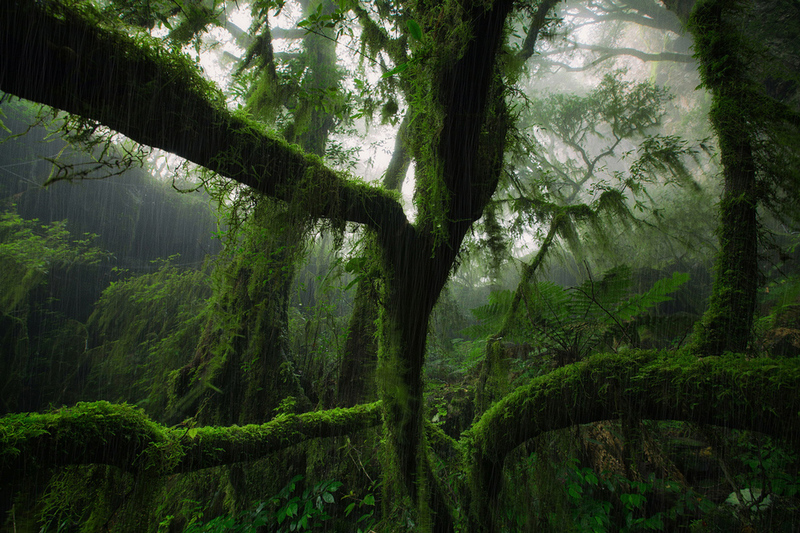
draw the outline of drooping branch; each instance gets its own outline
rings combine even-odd
[[[115,466],[126,471],[163,475],[194,471],[211,467],[258,459],[307,440],[345,435],[379,425],[382,419],[380,402],[341,409],[279,416],[265,424],[227,427],[167,428],[149,419],[141,410],[126,404],[118,405],[102,402],[82,403],[46,414],[30,413],[8,415],[0,419],[0,478],[7,480],[30,473],[34,469],[71,465],[100,464]]]
[[[318,158],[310,157],[245,119],[229,112],[217,91],[201,77],[191,62],[162,48],[155,42],[141,38],[135,40],[120,32],[99,27],[88,8],[67,7],[57,1],[16,0],[0,5],[0,90],[94,120],[142,144],[163,149],[278,199],[299,202],[313,216],[336,218],[378,227],[388,224],[403,224],[406,220],[399,202],[379,189],[345,179],[324,165]]]

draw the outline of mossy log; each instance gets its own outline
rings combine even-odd
[[[632,354],[604,354],[561,368],[518,389],[492,406],[462,441],[467,465],[474,531],[490,531],[505,457],[520,444],[545,432],[591,422],[626,417],[634,419],[675,420],[762,432],[787,441],[796,447],[800,438],[800,359],[745,359],[739,356],[697,358],[690,354],[637,352]]]
[[[344,435],[379,425],[383,419],[379,402],[343,409],[281,415],[265,424],[227,427],[167,428],[151,420],[141,409],[125,404],[119,405],[101,401],[62,408],[49,413],[28,413],[8,415],[0,419],[0,479],[12,479],[29,474],[32,470],[69,465],[102,464],[115,466],[125,471],[163,475],[193,471],[211,467],[258,459],[307,440]]]

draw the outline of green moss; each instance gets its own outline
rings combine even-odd
[[[0,472],[7,474],[20,471],[23,463],[42,466],[98,463],[116,466],[124,470],[158,475],[180,471],[188,471],[235,462],[255,459],[304,440],[344,434],[378,424],[381,419],[380,403],[376,403],[341,409],[292,415],[281,415],[266,424],[228,427],[166,428],[150,420],[142,410],[125,404],[117,405],[106,402],[83,403],[44,414],[32,413],[9,415],[0,419]]]

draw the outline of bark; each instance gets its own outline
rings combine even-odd
[[[411,121],[410,113],[406,112],[405,116],[399,126],[391,160],[383,177],[383,185],[385,189],[401,192],[411,160],[411,156],[406,146],[409,129],[409,125]]]
[[[307,410],[310,404],[296,374],[289,356],[288,309],[295,265],[302,250],[302,240],[298,237],[303,225],[281,217],[280,209],[270,199],[263,199],[255,209],[250,222],[252,226],[232,261],[217,274],[221,279],[214,305],[197,346],[194,359],[176,373],[172,392],[174,413],[170,413],[170,421],[177,422],[190,415],[203,424],[223,425],[260,423],[270,419],[282,400],[291,397],[295,412]]]
[[[357,286],[353,312],[351,316],[337,383],[337,406],[349,406],[356,405],[365,401],[374,400],[377,394],[375,383],[375,371],[377,364],[377,356],[376,323],[378,319],[377,298],[371,280],[361,280]]]
[[[683,24],[686,24],[695,4],[696,0],[661,0],[665,7],[676,14]]]
[[[354,307],[348,328],[348,332],[340,368],[337,390],[337,406],[349,406],[374,400],[376,392],[375,387],[375,372],[377,364],[377,341],[378,297],[374,285],[380,281],[370,276],[358,282],[354,302]],[[411,112],[407,111],[398,129],[392,157],[383,178],[383,187],[388,190],[401,191],[410,163],[411,158],[406,145]],[[374,245],[369,242],[367,253],[374,253]]]
[[[450,273],[465,235],[472,223],[480,217],[484,207],[496,188],[500,173],[508,118],[499,79],[497,55],[506,17],[512,7],[512,2],[500,1],[484,12],[483,6],[473,6],[474,12],[464,15],[473,23],[473,37],[460,59],[443,73],[437,95],[445,116],[437,152],[442,170],[442,180],[448,196],[444,237],[438,243],[434,228],[418,228],[407,224],[378,231],[387,278],[379,336],[380,358],[381,398],[385,406],[385,441],[388,448],[386,471],[389,478],[386,497],[387,501],[402,501],[409,497],[417,508],[422,531],[437,528],[427,501],[426,445],[423,436],[423,386],[422,371],[430,314]]]

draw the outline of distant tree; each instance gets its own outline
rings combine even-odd
[[[789,35],[796,35],[800,10],[796,4],[778,1],[766,2],[728,2],[701,0],[694,3],[680,2],[665,2],[669,7],[688,19],[688,27],[693,36],[703,84],[712,93],[713,101],[709,117],[719,144],[724,189],[720,205],[720,252],[717,260],[714,290],[696,340],[698,352],[705,354],[718,354],[724,351],[745,352],[752,338],[757,292],[761,282],[758,264],[759,250],[759,209],[768,210],[787,223],[797,226],[799,220],[796,202],[789,200],[800,197],[800,157],[793,147],[800,144],[800,103],[797,98],[800,69],[796,42],[789,42]],[[778,14],[793,13],[785,26],[777,27],[766,22]],[[774,33],[770,45],[765,37]]]

